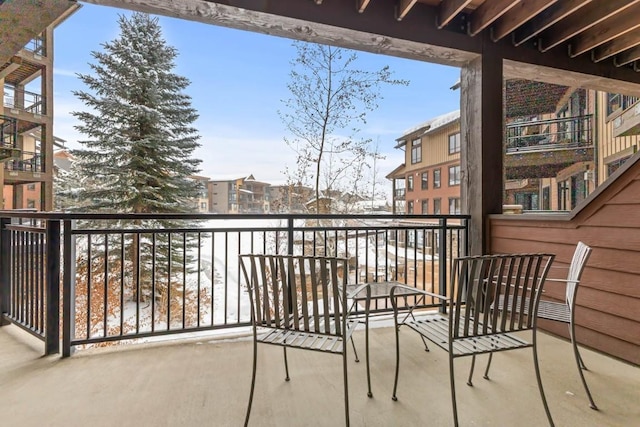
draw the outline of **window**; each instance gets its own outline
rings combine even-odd
[[[413,175],[409,175],[408,177],[407,175],[407,191],[412,191],[414,190]]]
[[[421,189],[423,190],[427,190],[428,188],[428,172],[423,172],[421,175]]]
[[[436,216],[437,215],[441,214],[441,199],[439,198],[433,200],[433,212]]]
[[[407,205],[408,207],[407,211],[409,215],[414,213],[414,203],[413,201],[409,201]]]
[[[449,186],[461,185],[460,184],[460,167],[461,166],[458,165],[454,166],[450,166],[449,169]]]
[[[424,199],[426,200],[422,200],[421,205],[421,213],[423,214],[427,214],[428,212],[428,199]]]
[[[32,183],[27,185],[27,190],[34,191],[36,188],[36,184],[34,183]]]
[[[421,141],[420,139],[416,139],[411,142],[411,164],[415,164],[420,162],[421,160]]]
[[[439,169],[435,169],[433,172],[434,180],[433,184],[433,188],[440,188],[441,186],[441,170]]]
[[[449,214],[454,215],[459,215],[460,213],[460,199],[458,198],[449,198]]]
[[[449,154],[453,154],[458,153],[460,152],[461,142],[461,138],[460,133],[456,133],[456,134],[449,135]]]
[[[35,200],[31,199],[28,199],[27,202],[27,208],[32,209],[34,209],[36,207],[35,204]]]

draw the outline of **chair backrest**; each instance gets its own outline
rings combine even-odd
[[[455,259],[452,266],[451,283],[454,295],[450,300],[449,310],[450,322],[450,336],[454,339],[508,332],[529,330],[536,326],[536,316],[527,316],[526,313],[536,313],[542,291],[550,266],[554,259],[554,254],[514,254],[512,255],[492,255],[465,257]],[[502,299],[505,304],[497,304]]]
[[[574,252],[567,277],[566,296],[566,302],[570,309],[573,309],[575,298],[577,291],[577,286],[579,283],[587,261],[592,251],[591,247],[580,241],[579,241]]]
[[[265,255],[251,254],[239,256],[241,268],[251,301],[252,321],[256,326],[269,328],[293,330],[339,336],[343,336],[347,310],[346,292],[341,291],[346,288],[348,271],[348,262],[347,258],[276,255]]]

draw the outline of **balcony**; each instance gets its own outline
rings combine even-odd
[[[592,127],[592,115],[583,116],[523,122],[507,124],[506,151],[505,164],[507,179],[519,179],[555,177],[559,171],[577,162],[594,161],[594,145]],[[545,176],[540,176],[543,169]]]
[[[202,336],[188,340],[94,349],[67,359],[52,356],[43,358],[37,341],[14,326],[4,326],[0,330],[0,398],[3,409],[3,424],[14,426],[64,425],[121,426],[205,425],[238,426],[243,424],[251,377],[252,344],[246,335]],[[348,364],[351,426],[451,426],[452,422],[446,354],[436,347],[426,354],[417,334],[401,330],[402,359],[397,403],[390,400],[394,374],[394,334],[391,326],[371,329],[371,357],[373,398],[367,398],[363,332],[357,332],[354,337],[361,361],[355,364],[350,351]],[[539,334],[539,349],[542,379],[556,426],[634,426],[640,415],[638,411],[640,372],[638,368],[589,350],[581,350],[589,370],[586,374],[600,411],[591,411],[579,380],[568,342],[545,334]],[[281,348],[262,346],[259,350],[257,384],[250,426],[343,426],[342,372],[339,357],[313,352],[289,352],[291,382],[285,382]],[[520,427],[534,427],[547,425],[535,382],[530,352],[521,351],[495,355],[490,381],[483,380],[481,370],[487,358],[480,357],[473,388],[465,385],[470,361],[462,359],[456,362],[458,405],[461,425],[503,425],[500,420],[516,420]]]
[[[36,115],[42,115],[46,114],[46,101],[43,95],[24,90],[19,90],[5,84],[4,107],[14,110],[18,110]]]
[[[44,168],[42,155],[39,153],[23,151],[16,156],[12,160],[5,162],[5,170],[10,171],[40,173],[44,172]]]
[[[42,56],[42,57],[46,56],[46,37],[44,33],[42,33],[30,40],[28,44],[23,49],[35,55]]]

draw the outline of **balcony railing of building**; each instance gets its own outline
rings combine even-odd
[[[406,194],[406,189],[404,188],[398,188],[400,189],[395,189],[394,197],[397,199],[404,199]]]
[[[249,299],[239,279],[238,255],[242,253],[270,253],[342,256],[349,259],[350,282],[394,280],[444,295],[451,293],[445,286],[450,259],[467,253],[469,216],[319,215],[133,215],[34,213],[3,211],[0,215],[0,305],[2,318],[16,324],[44,341],[46,354],[60,352],[69,357],[72,348],[183,333],[246,327],[250,321]],[[392,310],[388,301],[378,301],[370,310],[383,313]],[[425,300],[425,307],[442,307],[440,300]],[[163,221],[172,221],[169,229],[159,226]]]
[[[589,147],[593,145],[592,115],[513,123],[506,125],[506,150],[508,154],[513,153],[532,152]]]
[[[20,151],[16,146],[17,138],[17,120],[10,117],[0,115],[0,161],[5,161],[18,155],[19,155]]]
[[[40,34],[32,39],[24,48],[26,50],[40,56],[46,56],[46,38],[45,34]]]
[[[5,162],[5,169],[12,171],[31,172],[40,173],[44,172],[44,164],[42,155],[40,153],[30,152],[23,151],[18,158],[11,161]]]
[[[14,88],[13,86],[5,85],[4,102],[4,107],[19,110],[38,115],[42,115],[46,114],[46,99],[43,95],[28,91]]]

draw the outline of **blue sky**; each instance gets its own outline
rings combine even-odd
[[[203,160],[201,175],[212,177],[252,174],[259,180],[273,183],[286,181],[282,172],[287,165],[294,166],[295,156],[283,140],[286,130],[277,113],[282,107],[282,99],[288,98],[289,64],[296,54],[291,40],[283,38],[171,18],[160,17],[165,40],[179,51],[175,72],[190,79],[191,84],[186,91],[201,116],[195,125],[201,134],[201,146],[194,155]],[[408,86],[385,86],[378,110],[369,114],[367,124],[362,128],[364,136],[378,142],[379,150],[387,157],[378,164],[379,174],[384,176],[403,162],[403,153],[393,148],[396,140],[403,132],[433,117],[459,108],[459,92],[449,89],[459,77],[459,69],[387,56],[358,52],[358,68],[374,71],[389,64],[395,78],[411,81]],[[88,62],[93,62],[90,51],[100,51],[102,43],[112,40],[119,35],[118,15],[131,13],[121,9],[83,4],[82,8],[59,26],[55,31],[54,82],[54,134],[66,140],[70,148],[78,147],[76,141],[82,138],[73,127],[77,123],[69,112],[82,110],[83,106],[72,94],[72,90],[85,89],[75,74],[89,72]]]

